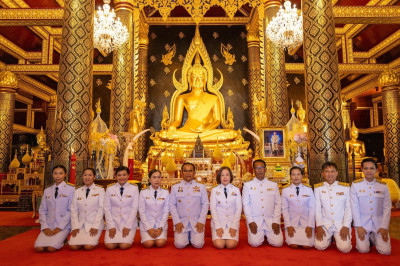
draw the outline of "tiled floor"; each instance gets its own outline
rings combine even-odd
[[[29,227],[25,226],[15,227],[9,227],[1,226],[0,229],[0,241],[9,238],[18,234],[23,233],[29,230],[40,228],[38,227]],[[390,232],[390,236],[399,240],[400,240],[400,217],[392,217],[390,222],[390,226],[389,230]]]

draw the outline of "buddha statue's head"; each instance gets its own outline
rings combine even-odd
[[[200,58],[199,54],[197,53],[195,58],[195,62],[193,66],[191,66],[188,70],[188,76],[189,84],[190,88],[194,88],[197,89],[201,88],[205,89],[206,85],[207,77],[207,70],[201,65]]]
[[[359,135],[359,132],[358,127],[357,129],[353,120],[352,126],[350,130],[350,136],[352,140],[357,140]]]

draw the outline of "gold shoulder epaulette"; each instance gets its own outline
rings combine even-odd
[[[363,181],[363,179],[360,179],[353,181],[353,183],[358,183]]]
[[[66,184],[72,186],[72,187],[76,187],[76,185],[68,182],[66,182]]]
[[[324,183],[322,181],[321,183],[315,184],[314,185],[314,189],[319,187],[323,186]]]
[[[381,184],[387,185],[387,183],[385,181],[379,180],[376,179],[377,182]]]
[[[232,184],[231,185],[237,188],[240,188],[236,185]]]
[[[177,181],[173,183],[172,186],[173,186],[181,182],[182,181]]]
[[[83,185],[79,187],[75,187],[76,191],[77,190],[83,187],[85,185]]]
[[[338,184],[342,186],[346,186],[348,187],[351,186],[347,183],[343,182],[338,182]]]
[[[111,183],[106,186],[108,187],[112,186],[116,184],[116,181],[115,183]]]
[[[160,189],[169,190],[168,187],[168,186],[163,185],[165,186],[159,186],[162,188]]]
[[[312,186],[308,184],[302,184],[307,187],[312,188]]]
[[[95,184],[95,186],[102,188],[104,188],[104,187],[98,184]]]
[[[283,186],[282,189],[286,188],[290,186],[290,184],[287,184]]]
[[[214,188],[220,185],[218,184],[214,185],[211,187]]]
[[[52,186],[54,184],[49,184],[51,185],[47,185],[45,189],[46,189]]]

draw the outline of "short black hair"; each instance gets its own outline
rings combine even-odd
[[[366,158],[362,160],[361,164],[361,168],[363,168],[363,164],[367,162],[372,162],[375,166],[375,168],[379,168],[377,166],[377,162],[372,158]]]
[[[297,166],[294,166],[290,168],[290,173],[289,174],[291,175],[293,170],[297,170],[296,169],[300,170],[302,176],[303,174],[304,176],[304,172],[303,169]]]
[[[115,172],[115,174],[118,174],[118,172],[125,171],[126,171],[129,176],[129,168],[125,166],[121,166],[117,168]]]
[[[84,169],[83,173],[87,170],[89,170],[94,174],[92,175],[96,176],[96,173],[94,169],[90,167],[87,167],[89,168]]]
[[[233,174],[230,168],[226,166],[221,167],[219,170],[218,169],[216,180],[218,184],[221,184],[221,175],[223,170],[228,170],[228,171],[230,175],[230,182],[231,184],[234,178]]]
[[[150,181],[149,181],[152,175],[157,172],[160,173],[161,176],[161,171],[157,169],[152,169],[148,174],[148,185],[151,185]]]
[[[328,167],[334,167],[335,169],[336,170],[337,170],[337,166],[336,163],[328,161],[322,164],[322,170],[324,170]]]
[[[197,170],[195,169],[195,165],[193,163],[189,162],[184,162],[186,163],[183,163],[181,167],[181,171],[183,171],[183,167],[186,165],[191,165],[193,169],[193,171]]]
[[[67,172],[66,167],[62,165],[57,165],[53,167],[52,172],[53,173],[55,169],[59,168],[63,170],[66,175]]]
[[[254,163],[252,165],[254,169],[254,167],[255,163],[257,162],[261,162],[265,165],[263,166],[266,167],[266,165],[265,161],[261,159],[258,159],[252,162]]]

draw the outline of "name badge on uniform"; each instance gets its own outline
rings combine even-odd
[[[294,195],[292,194],[290,194],[289,197],[294,197]]]
[[[82,200],[82,198],[80,197],[78,197],[77,200]]]
[[[322,190],[321,193],[328,193],[326,191]]]
[[[150,197],[146,197],[145,199],[152,199]]]
[[[127,198],[132,198],[132,195],[126,195]]]
[[[268,189],[266,190],[268,191],[274,191],[274,188],[270,188]]]
[[[165,200],[165,198],[157,198],[157,200]]]
[[[113,197],[117,196],[114,194],[109,195],[112,197]]]
[[[302,195],[302,197],[309,197],[309,195]]]
[[[374,191],[374,193],[379,194],[383,194],[383,191]]]
[[[60,194],[59,197],[68,197],[68,195],[62,194]]]
[[[344,192],[337,192],[336,195],[344,195]]]
[[[232,196],[237,196],[237,193],[233,192],[232,191]]]
[[[92,197],[99,196],[99,194],[92,194]]]
[[[220,195],[220,191],[218,191],[217,190],[216,195]]]

